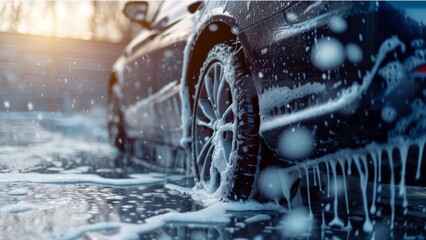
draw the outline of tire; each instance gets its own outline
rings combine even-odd
[[[113,90],[114,87],[111,88],[108,106],[108,130],[110,143],[116,147],[116,148],[122,152],[126,150],[127,139],[124,126],[124,117],[123,113],[121,109],[121,105],[120,100],[116,94]]]
[[[259,131],[258,99],[253,83],[243,68],[243,58],[235,53],[235,47],[225,44],[218,44],[212,48],[199,72],[199,79],[197,84],[193,111],[192,128],[192,155],[196,182],[211,194],[233,200],[246,199],[251,197],[253,187],[258,171],[258,159],[260,143]]]

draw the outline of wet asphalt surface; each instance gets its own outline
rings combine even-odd
[[[206,208],[203,202],[192,197],[191,193],[179,191],[179,187],[166,187],[171,185],[191,188],[195,185],[192,176],[153,170],[134,163],[131,157],[119,154],[107,141],[107,134],[104,122],[105,116],[101,111],[92,113],[68,115],[45,113],[0,113],[0,239],[107,239],[116,237],[121,227],[92,229],[88,231],[77,231],[97,224],[110,223],[126,223],[136,226],[149,225],[149,218],[172,212],[180,213],[196,211]],[[283,206],[282,210],[254,211],[226,211],[229,222],[220,222],[213,218],[209,221],[178,220],[165,223],[151,229],[138,232],[137,237],[144,239],[287,239],[282,221],[288,214]],[[317,209],[310,232],[294,237],[298,239],[350,239],[354,238],[373,239],[396,238],[425,239],[425,221],[424,214],[413,217],[406,216],[397,218],[394,231],[390,231],[385,209],[383,215],[375,220],[374,231],[368,234],[362,231],[363,215],[350,215],[352,228],[334,228],[322,225],[322,218],[329,222],[332,217],[332,211],[326,212]],[[136,179],[139,183],[118,184],[114,181]],[[423,200],[416,209],[421,212],[425,210]],[[101,181],[95,176],[112,181]]]

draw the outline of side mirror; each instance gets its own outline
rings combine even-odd
[[[131,2],[127,2],[123,10],[124,15],[128,18],[133,22],[135,22],[146,28],[150,29],[150,23],[147,19],[148,7],[148,2],[144,1],[133,1]]]
[[[188,11],[192,14],[196,12],[194,11],[197,11],[203,4],[203,2],[201,1],[196,1],[192,2],[188,7]]]

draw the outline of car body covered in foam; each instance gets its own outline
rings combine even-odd
[[[290,164],[307,159],[314,159],[346,149],[362,148],[372,143],[383,144],[401,137],[416,139],[424,138],[426,131],[425,118],[419,112],[424,112],[426,65],[426,30],[423,17],[416,9],[426,10],[425,3],[394,2],[304,1],[214,1],[210,2],[194,1],[149,3],[148,8],[155,12],[149,27],[143,30],[128,46],[116,64],[110,81],[111,93],[121,96],[120,108],[123,112],[126,137],[135,140],[129,149],[144,159],[151,160],[167,167],[189,169],[194,98],[199,77],[193,73],[201,68],[209,52],[216,44],[231,41],[239,47],[234,52],[244,55],[244,64],[250,72],[245,78],[254,84],[258,101],[259,133],[267,148],[273,152],[277,158]],[[287,145],[294,138],[302,144]]]

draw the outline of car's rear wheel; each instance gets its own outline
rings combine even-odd
[[[258,169],[258,160],[260,140],[258,129],[259,125],[258,104],[257,96],[252,81],[248,77],[242,66],[242,56],[235,53],[235,48],[225,44],[218,44],[210,51],[199,72],[199,79],[195,97],[192,124],[192,147],[195,175],[200,185],[210,193],[231,199],[246,199],[250,196]]]
[[[110,142],[118,149],[123,152],[125,151],[126,147],[127,139],[124,127],[124,122],[123,113],[121,109],[121,105],[120,100],[115,92],[111,89],[109,98],[108,107],[108,130]]]

